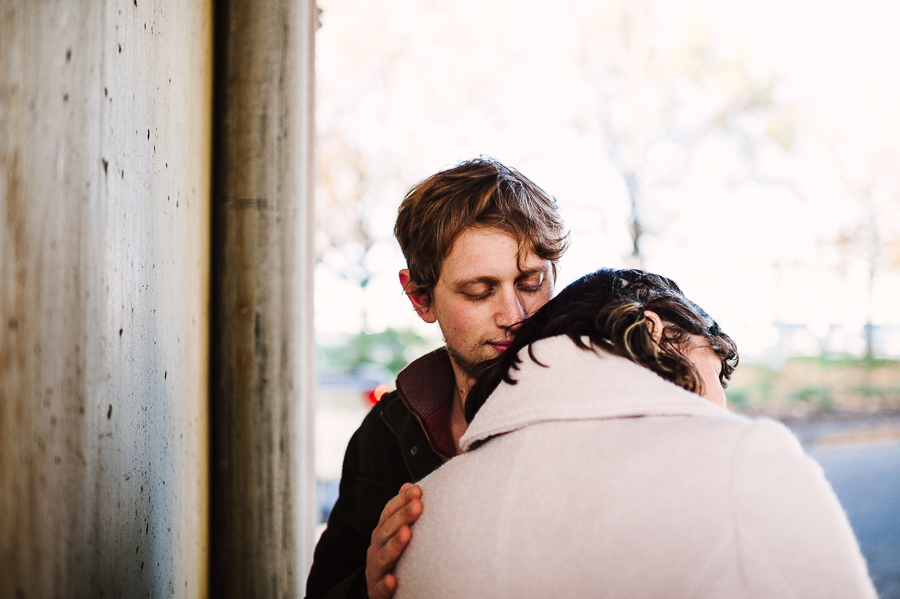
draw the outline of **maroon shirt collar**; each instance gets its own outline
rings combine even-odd
[[[397,376],[397,386],[401,397],[409,408],[418,418],[435,451],[445,459],[457,454],[450,426],[450,409],[456,388],[456,379],[449,356],[445,348],[440,348],[417,359],[405,367]]]

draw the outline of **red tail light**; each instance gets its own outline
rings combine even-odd
[[[379,384],[371,391],[366,394],[366,398],[370,406],[374,406],[381,398],[384,394],[393,390],[387,385],[383,384]]]

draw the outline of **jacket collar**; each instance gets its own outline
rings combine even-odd
[[[444,459],[454,456],[456,451],[450,427],[450,406],[456,387],[455,375],[446,349],[442,347],[417,359],[405,367],[398,375],[396,380],[398,393],[403,402],[416,417],[435,452]]]
[[[536,424],[555,421],[608,419],[660,415],[727,415],[728,411],[697,395],[687,391],[663,379],[645,367],[598,349],[594,351],[579,349],[566,335],[542,340],[532,345],[534,355],[545,367],[535,363],[529,356],[527,348],[519,352],[522,359],[519,370],[512,372],[517,384],[502,383],[478,412],[460,442],[462,450],[466,451],[491,437]]]

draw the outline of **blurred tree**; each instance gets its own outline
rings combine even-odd
[[[316,256],[319,262],[337,276],[356,285],[362,290],[364,300],[360,304],[362,331],[370,331],[365,293],[372,278],[383,271],[383,265],[373,258],[373,252],[380,243],[389,243],[391,229],[379,221],[379,217],[394,213],[399,200],[386,196],[385,190],[398,180],[400,176],[382,172],[373,173],[373,166],[368,156],[345,138],[336,126],[318,137],[317,176]]]
[[[726,54],[706,28],[695,22],[692,27],[675,32],[666,29],[664,16],[658,13],[653,0],[618,0],[591,5],[591,13],[580,17],[580,59],[584,73],[597,97],[598,112],[580,125],[589,134],[600,134],[609,161],[621,177],[629,202],[630,266],[641,268],[645,259],[641,241],[665,219],[656,214],[653,224],[648,224],[652,198],[661,188],[678,186],[689,172],[693,154],[703,142],[715,136],[726,140],[738,151],[748,167],[746,176],[753,178],[755,157],[763,146],[787,147],[792,139],[791,120],[785,119],[773,97],[776,80],[772,73],[755,74],[735,54]]]
[[[836,166],[848,200],[849,220],[842,225],[834,242],[838,248],[843,261],[858,259],[863,261],[867,273],[864,311],[865,325],[866,359],[874,358],[873,336],[875,293],[876,280],[879,274],[900,268],[900,153],[890,142],[880,145],[850,146],[849,141],[843,140],[832,145]]]
[[[351,12],[347,6],[336,15],[367,11],[366,19],[359,21],[352,19],[331,23],[332,13],[326,6],[321,18],[323,26],[318,36],[337,36],[341,48],[339,73],[317,79],[316,191],[316,256],[318,263],[338,277],[359,287],[362,292],[360,311],[363,332],[370,332],[366,292],[374,276],[384,273],[384,255],[396,250],[392,243],[393,219],[405,188],[400,168],[390,153],[378,150],[382,140],[378,128],[390,110],[390,97],[387,92],[396,73],[398,62],[404,53],[409,32],[401,23],[399,31],[391,24],[389,12],[356,5]],[[372,27],[365,35],[353,27]]]

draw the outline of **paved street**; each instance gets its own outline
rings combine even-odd
[[[820,448],[813,447],[808,450],[810,455],[820,463],[846,511],[856,533],[881,599],[900,599],[900,441],[855,445],[838,445]]]

